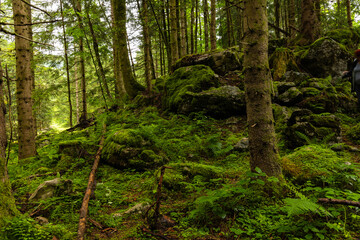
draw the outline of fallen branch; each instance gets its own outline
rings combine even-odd
[[[83,200],[82,205],[80,211],[80,216],[78,230],[78,235],[77,239],[79,240],[83,240],[84,238],[86,227],[86,223],[88,210],[88,206],[94,185],[95,181],[95,176],[100,160],[100,158],[104,143],[106,129],[106,125],[104,123],[103,128],[103,130],[101,139],[99,145],[100,145],[98,150],[95,156],[95,158],[93,166],[89,176],[89,179],[86,191]]]
[[[336,199],[323,198],[319,198],[321,199],[318,199],[318,203],[335,204],[347,205],[352,206],[360,207],[360,202],[352,201],[348,200]]]

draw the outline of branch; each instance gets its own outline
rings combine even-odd
[[[268,21],[268,25],[278,30],[284,34],[288,36],[290,35],[288,32],[280,28],[269,22]]]
[[[21,0],[22,2],[30,6],[31,7],[43,12],[49,16],[52,17],[48,12],[37,7],[33,5],[28,2],[24,1],[26,0]]]
[[[320,203],[337,204],[353,206],[360,207],[360,202],[352,201],[348,200],[336,199],[323,198],[319,198],[321,199],[318,199],[319,204]]]
[[[17,26],[28,26],[40,24],[47,24],[61,21],[63,20],[53,20],[51,21],[35,22],[34,23],[22,24],[16,24],[10,23],[0,22],[0,25],[4,25]]]
[[[12,32],[10,32],[6,30],[1,27],[0,28],[0,32],[2,32],[6,34],[12,35],[26,40],[31,42],[47,46],[53,47],[55,46],[51,45],[44,43],[38,42],[33,40],[17,34]]]

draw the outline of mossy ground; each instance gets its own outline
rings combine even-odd
[[[234,145],[247,135],[245,116],[223,120],[215,120],[198,113],[188,117],[174,114],[165,115],[153,106],[137,110],[127,107],[119,111],[99,115],[95,125],[82,131],[63,132],[45,137],[48,143],[38,150],[39,155],[35,158],[24,161],[17,161],[15,147],[12,153],[9,168],[13,191],[19,209],[26,217],[14,219],[2,233],[8,240],[16,232],[23,236],[33,236],[26,239],[52,239],[53,235],[61,239],[75,239],[79,215],[79,211],[93,161],[93,155],[98,146],[103,122],[107,124],[106,139],[117,140],[119,144],[124,144],[124,139],[139,148],[144,148],[141,152],[148,157],[161,156],[168,161],[163,182],[160,212],[175,222],[173,226],[166,228],[160,234],[181,239],[347,239],[360,237],[358,231],[360,214],[357,208],[342,206],[320,206],[315,199],[322,197],[342,198],[350,200],[359,201],[360,178],[358,164],[359,158],[353,153],[332,151],[327,145],[312,145],[303,147],[291,152],[285,148],[281,148],[287,184],[284,191],[275,194],[268,186],[270,182],[276,183],[277,179],[270,178],[268,183],[264,182],[263,173],[259,170],[255,173],[249,173],[249,152],[234,150]],[[121,215],[128,209],[140,203],[154,203],[160,174],[159,167],[148,166],[137,168],[130,164],[120,170],[101,163],[97,173],[97,187],[89,205],[89,217],[104,226],[103,230],[88,222],[87,235],[88,239],[157,239],[141,230],[141,226],[148,226],[143,214]],[[73,181],[73,193],[66,195],[52,198],[38,202],[28,203],[27,198],[41,183],[57,176],[41,176],[29,178],[33,174],[45,174],[49,172]],[[72,151],[71,161],[67,161],[66,169],[58,163],[70,153],[58,150],[60,146],[79,141],[83,142],[75,146],[88,146],[86,154],[82,151]],[[358,119],[338,113],[343,127],[349,129],[356,125]],[[284,119],[285,110],[277,106],[277,130],[281,131],[286,123]],[[30,220],[38,216],[49,218],[50,224],[41,226]]]

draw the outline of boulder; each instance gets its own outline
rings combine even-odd
[[[320,78],[324,78],[330,75],[334,77],[337,76],[341,76],[342,72],[347,69],[348,62],[351,60],[351,54],[341,45],[335,41],[329,38],[322,38],[313,43],[305,53],[301,57],[300,61],[303,68],[313,76]]]
[[[299,90],[295,87],[291,87],[283,93],[278,96],[276,100],[280,105],[291,106],[295,104],[300,102],[302,99],[302,94],[300,90]]]
[[[213,88],[209,90],[198,93],[189,92],[185,94],[183,103],[179,107],[179,112],[184,114],[188,114],[192,112],[202,112],[206,115],[219,119],[224,119],[233,116],[243,115],[246,114],[246,110],[245,93],[237,87],[233,86],[223,86],[219,88]]]
[[[185,56],[175,63],[173,67],[173,71],[183,67],[191,66],[196,65],[205,65],[209,67],[216,73],[220,75],[223,75],[229,71],[240,70],[242,69],[242,58],[243,54],[238,50],[238,46],[221,51],[215,51],[202,54],[198,54],[190,55]]]
[[[151,142],[143,138],[138,132],[133,129],[122,129],[109,135],[105,141],[104,146],[101,157],[104,162],[116,168],[121,169],[132,168],[141,171],[146,169],[155,168],[162,165],[166,162],[165,158],[160,155],[150,148],[152,147]]]
[[[241,152],[246,151],[249,149],[249,140],[248,138],[244,138],[242,139],[237,143],[236,144],[234,147],[234,150]]]
[[[55,179],[47,181],[46,181],[38,186],[38,187],[31,196],[30,195],[29,201],[35,201],[47,199],[56,196],[62,196],[60,195],[68,194],[72,192],[72,181],[70,180],[66,180],[59,178],[55,178]]]
[[[294,85],[299,85],[303,82],[310,78],[310,76],[309,74],[295,71],[288,71],[286,72],[285,72],[281,80],[283,82],[292,82],[296,84]]]
[[[299,69],[296,63],[294,54],[293,53],[290,49],[284,48],[277,48],[275,52],[272,55],[269,60],[270,67],[272,70],[272,74],[274,81],[278,81],[283,77],[286,72],[290,70],[299,71]]]
[[[185,99],[184,97],[191,93],[198,93],[211,88],[212,87],[219,87],[220,83],[218,78],[216,74],[207,66],[203,65],[196,65],[194,66],[183,67],[178,69],[166,80],[164,90],[165,88],[165,92],[163,102],[163,107],[171,111],[178,112],[182,107],[184,103]]]
[[[307,144],[320,142],[335,143],[340,140],[340,120],[336,116],[329,113],[327,114],[314,114],[309,110],[305,109],[301,109],[293,112],[287,124],[288,126],[285,132],[288,147],[293,149]]]

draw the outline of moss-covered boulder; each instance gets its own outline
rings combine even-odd
[[[183,67],[178,69],[166,80],[165,85],[164,107],[170,111],[179,112],[179,111],[186,100],[185,96],[188,96],[189,93],[198,93],[211,88],[212,87],[219,87],[220,83],[219,80],[213,71],[208,66],[202,65],[197,65],[193,66]]]
[[[325,148],[320,145],[308,145],[297,149],[292,153],[283,157],[282,160],[282,167],[284,175],[292,178],[298,183],[303,183],[309,180],[316,182],[328,177],[334,177],[338,175],[343,175],[343,171],[347,168],[350,168],[346,164],[347,159],[342,156],[339,156],[336,152],[328,148]]]
[[[353,29],[347,28],[345,29],[337,29],[330,31],[326,33],[326,36],[345,46],[349,49],[356,49],[358,46],[360,42],[360,34]]]
[[[205,65],[209,67],[216,73],[222,75],[230,71],[238,70],[242,70],[242,62],[243,54],[239,51],[238,47],[234,47],[221,51],[215,51],[202,54],[198,54],[190,55],[185,56],[176,62],[176,63],[173,67],[173,71],[183,67],[191,66],[196,65]]]
[[[184,114],[188,114],[192,112],[202,112],[206,115],[219,119],[229,118],[227,117],[242,115],[246,114],[245,92],[234,86],[223,86],[219,88],[212,88],[208,90],[197,93],[188,92],[184,97],[185,101],[183,103],[179,108],[179,112]]]
[[[340,138],[340,120],[336,116],[329,113],[325,114],[313,114],[310,110],[304,109],[302,110],[298,110],[293,112],[287,124],[288,126],[285,131],[286,139],[286,143],[288,147],[293,149],[301,146],[313,143],[334,143],[339,142]]]
[[[291,82],[295,83],[296,86],[299,86],[302,82],[307,81],[310,77],[310,75],[306,73],[294,71],[286,71],[281,80],[281,82]]]
[[[30,197],[29,200],[32,201],[44,200],[53,197],[57,197],[59,196],[68,194],[72,192],[72,186],[73,182],[71,180],[67,180],[59,178],[55,178],[55,179],[43,182],[42,184],[38,186],[38,187]]]
[[[347,130],[346,134],[347,138],[351,140],[353,142],[357,144],[360,144],[360,123],[356,125],[348,130]]]
[[[296,63],[294,54],[293,53],[290,49],[284,48],[277,48],[276,50],[269,59],[270,67],[272,70],[272,74],[274,81],[278,81],[283,77],[286,72],[291,70],[295,71],[299,71],[299,69]]]
[[[275,101],[281,105],[287,106],[291,106],[302,101],[303,97],[301,91],[299,90],[295,87],[292,87],[280,94],[279,95]]]
[[[321,38],[315,42],[310,46],[308,50],[303,53],[300,60],[302,67],[314,77],[322,78],[326,77],[330,75],[334,77],[335,76],[341,76],[342,72],[347,69],[348,62],[351,58],[351,54],[347,51],[345,47],[332,39],[328,38]]]
[[[117,131],[110,134],[105,141],[104,146],[102,153],[102,160],[106,163],[116,168],[121,169],[132,168],[141,171],[146,169],[155,168],[162,165],[166,162],[165,158],[155,149],[152,149],[152,144],[141,136],[138,132],[133,129],[122,129]]]

